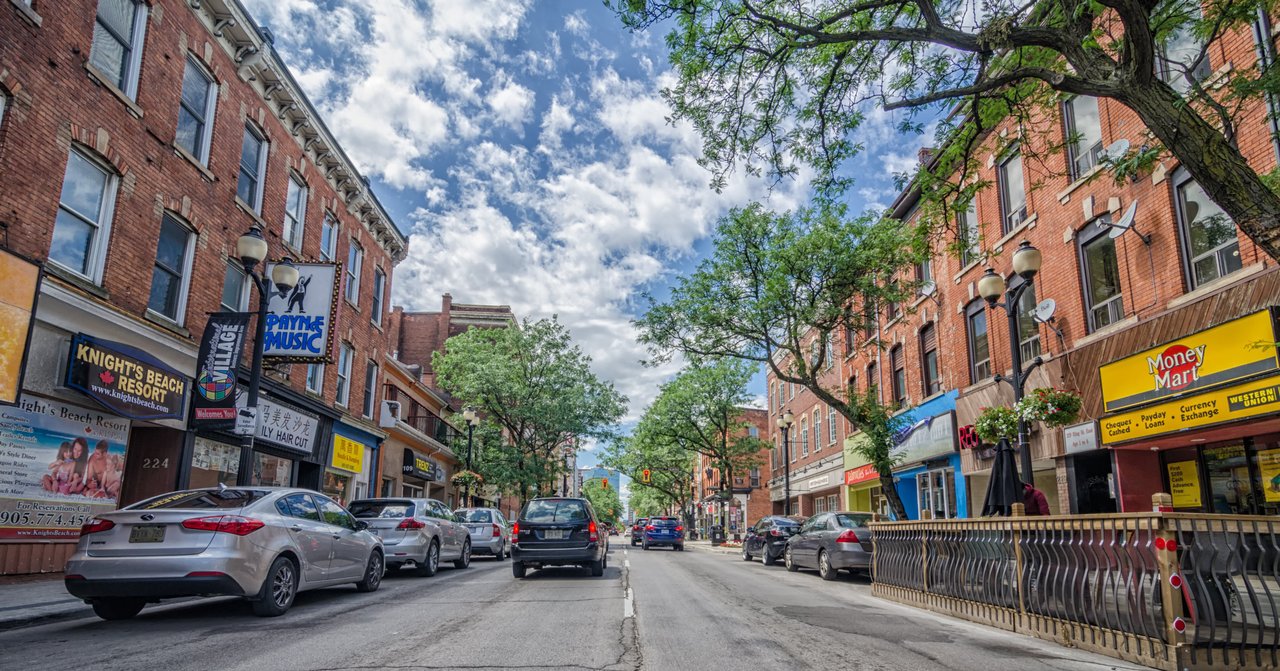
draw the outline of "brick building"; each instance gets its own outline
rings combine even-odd
[[[791,500],[790,514],[806,516],[840,508],[843,502],[841,491],[844,463],[842,447],[847,436],[847,422],[806,388],[779,380],[769,371],[766,380],[769,399],[768,420],[764,428],[769,441],[773,444],[769,457],[772,514],[784,514],[788,477]],[[844,378],[834,351],[835,343],[829,343],[825,358],[827,365],[818,377],[824,388],[839,388]],[[784,445],[778,421],[790,412],[793,422],[788,431],[788,444]],[[784,369],[790,364],[785,357],[779,365]]]
[[[769,514],[772,507],[766,488],[770,477],[769,448],[761,448],[755,459],[756,464],[741,474],[735,470],[732,483],[722,482],[728,474],[720,471],[709,456],[698,454],[693,482],[697,506],[697,525],[704,530],[719,524],[725,514],[731,538],[765,515]],[[740,408],[740,416],[734,420],[743,426],[731,433],[731,438],[750,437],[765,441],[768,434],[768,413],[764,409]],[[726,506],[719,496],[723,485],[730,496]]]
[[[0,529],[0,574],[59,570],[82,519],[99,511],[185,486],[231,483],[293,484],[322,489],[346,501],[367,491],[371,460],[384,434],[374,423],[382,357],[388,351],[385,314],[392,270],[405,253],[405,240],[283,64],[270,40],[236,0],[118,2],[74,1],[55,3],[8,2],[0,10],[0,222],[3,249],[44,264],[20,407],[12,411],[36,429],[1,510],[38,500],[55,512],[34,517],[14,515]],[[186,406],[207,313],[247,310],[257,304],[235,252],[237,238],[255,225],[261,227],[269,247],[268,259],[342,262],[336,286],[311,289],[337,302],[330,365],[276,364],[265,377],[259,411],[281,429],[273,442],[260,428],[253,452],[244,453],[235,435],[188,430]],[[137,370],[163,372],[182,382],[168,390],[181,408],[165,418],[141,419],[121,415],[67,385],[69,343],[79,333]],[[119,478],[88,501],[78,464],[63,485],[59,441],[92,434],[94,423],[113,428],[104,446]],[[46,469],[55,483],[40,487]]]
[[[471,328],[505,328],[517,324],[516,317],[508,305],[454,304],[451,294],[447,293],[442,296],[440,312],[406,312],[399,306],[394,307],[393,318],[397,357],[404,362],[422,367],[422,374],[427,386],[435,386],[435,377],[431,359],[434,352],[444,352],[444,345],[448,338],[462,333]]]

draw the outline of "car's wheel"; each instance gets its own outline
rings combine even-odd
[[[820,576],[823,580],[831,581],[836,579],[838,575],[838,569],[832,568],[829,556],[826,550],[820,550],[818,557],[818,564]]]
[[[523,562],[513,561],[512,563],[513,577],[519,579],[523,579],[526,574],[526,568]]]
[[[682,544],[674,546],[675,551],[682,551],[684,550],[684,546],[685,545]]]
[[[471,562],[471,545],[468,539],[464,544],[461,557],[453,562],[455,569],[464,569],[468,568]]]
[[[753,560],[752,556],[744,544],[742,552],[742,559],[749,562]]]
[[[423,577],[429,577],[435,575],[438,569],[439,563],[439,544],[434,538],[430,544],[423,561],[417,563],[416,570],[416,575]]]
[[[634,538],[630,540],[630,544],[633,548],[634,547],[637,545],[637,541]]]
[[[114,598],[99,598],[93,600],[92,605],[93,610],[97,616],[105,620],[121,620],[133,618],[145,607],[145,599],[115,597]]]
[[[495,560],[499,562],[503,561],[505,558],[505,545],[499,546],[499,548],[495,556]]]
[[[763,550],[762,561],[765,566],[771,566],[776,565],[777,557],[770,552],[768,546],[765,546]]]
[[[375,550],[370,556],[366,568],[363,579],[356,583],[357,590],[361,592],[372,592],[377,590],[381,584],[382,578],[385,572],[382,553]]]
[[[795,572],[799,570],[799,565],[794,562],[792,550],[788,545],[784,552],[784,561],[786,569],[790,572]]]
[[[287,557],[277,557],[269,570],[266,578],[253,604],[254,614],[263,617],[274,617],[284,614],[291,606],[296,595],[298,580],[297,567]]]
[[[594,577],[599,577],[604,575],[604,559],[595,561],[590,564],[591,575]]]

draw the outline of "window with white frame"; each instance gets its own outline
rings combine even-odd
[[[141,59],[141,48],[144,41],[148,6],[141,0],[99,0],[92,39],[90,64],[115,87],[131,99],[136,99]]]
[[[1034,358],[1041,354],[1041,349],[1039,331],[1039,323],[1035,320],[1034,311],[1037,304],[1034,283],[1020,294],[1017,306],[1017,324],[1022,362],[1024,367],[1030,365]],[[1014,285],[1022,281],[1020,277],[1015,276]]]
[[[336,244],[338,233],[338,225],[332,214],[326,213],[322,223],[320,251],[321,260],[332,261],[336,258]]]
[[[252,125],[246,124],[242,142],[242,154],[240,160],[237,187],[237,197],[255,212],[261,214],[263,187],[262,178],[264,173],[268,149],[266,140]]]
[[[295,250],[301,250],[303,242],[305,219],[306,202],[308,197],[308,189],[296,175],[291,174],[287,189],[283,230],[283,240],[287,245]]]
[[[833,343],[829,335],[825,343],[825,369],[829,370],[834,366],[835,360]]]
[[[1078,179],[1097,164],[1102,154],[1103,144],[1101,123],[1097,98],[1090,96],[1074,96],[1063,103],[1063,112],[1069,161],[1072,179]]]
[[[9,101],[9,96],[0,88],[0,128],[3,128],[3,124]]]
[[[184,149],[202,164],[207,166],[217,97],[216,88],[213,78],[193,58],[188,57],[185,68],[179,107],[179,113],[175,143]]]
[[[1201,19],[1203,15],[1196,5],[1192,16],[1186,17],[1186,22],[1170,33],[1159,47],[1157,67],[1160,77],[1180,94],[1190,90],[1192,82],[1204,81],[1212,72],[1209,55],[1201,38],[1195,35],[1191,22]]]
[[[966,315],[968,348],[970,367],[970,383],[974,384],[991,376],[991,359],[986,307],[982,300],[978,299],[970,303],[965,310]]]
[[[166,214],[162,219],[155,260],[148,310],[180,325],[183,323],[190,278],[190,272],[195,240],[195,234],[171,215]]]
[[[380,267],[375,266],[374,275],[373,294],[371,308],[371,320],[374,325],[381,326],[384,307],[385,279],[385,274]]]
[[[226,266],[221,301],[221,306],[224,311],[235,312],[242,312],[248,310],[249,292],[251,285],[243,268],[238,261],[229,260]]]
[[[801,420],[800,442],[801,450],[800,457],[806,457],[809,452],[809,446],[808,442],[809,434],[807,419],[803,418]]]
[[[346,343],[342,343],[340,347],[337,374],[337,380],[336,399],[339,405],[348,406],[350,391],[350,380],[353,352],[351,346]]]
[[[110,227],[118,180],[115,174],[78,149],[74,147],[70,152],[59,203],[49,255],[50,261],[95,283],[100,283],[110,234]]]
[[[353,238],[350,242],[346,273],[347,279],[344,294],[345,298],[352,304],[358,306],[359,302],[359,288],[363,255],[363,250]]]
[[[976,209],[976,196],[970,200],[968,207],[960,215],[958,221],[958,230],[960,242],[960,256],[962,265],[967,266],[977,260],[980,240],[980,227]]]
[[[828,442],[833,445],[837,442],[837,428],[836,411],[833,407],[829,407],[827,415],[827,423],[829,435]]]
[[[1002,209],[1002,232],[1007,233],[1015,228],[1026,219],[1026,197],[1023,170],[1023,162],[1019,147],[1015,145],[1000,163],[997,175],[998,186]]]
[[[307,364],[306,383],[306,389],[311,392],[319,394],[323,394],[324,364]]]
[[[822,450],[822,434],[821,414],[819,409],[815,408],[812,413],[813,441],[815,452]]]
[[[1190,287],[1194,288],[1243,268],[1238,241],[1237,228],[1232,220],[1185,171],[1179,170],[1177,189],[1178,214],[1189,271]]]
[[[375,404],[376,390],[378,371],[378,366],[373,360],[367,361],[365,378],[364,383],[363,411],[363,416],[367,418],[372,418]]]
[[[1084,297],[1089,330],[1091,332],[1121,320],[1124,312],[1117,251],[1115,241],[1111,236],[1110,216],[1105,214],[1081,230],[1077,237],[1080,248]]]

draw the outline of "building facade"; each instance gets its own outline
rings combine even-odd
[[[844,463],[843,446],[848,434],[848,424],[835,410],[824,403],[804,386],[778,379],[770,368],[765,372],[769,398],[768,421],[765,427],[767,439],[773,446],[769,454],[770,477],[769,481],[773,514],[783,514],[787,509],[785,504],[788,488],[791,496],[790,514],[805,516],[842,508],[844,499],[842,495]],[[825,389],[839,388],[842,383],[842,369],[835,354],[835,343],[828,343],[824,360],[828,365],[819,373],[819,380]],[[786,432],[788,441],[783,441],[783,431],[777,422],[789,412],[793,422]],[[778,367],[786,371],[790,365],[789,359],[783,356]],[[817,347],[821,346],[814,340],[810,345]]]
[[[742,472],[735,470],[731,482],[727,481],[728,474],[721,471],[710,457],[699,453],[693,481],[697,525],[704,535],[708,530],[725,522],[731,538],[739,536],[746,528],[770,512],[772,506],[768,492],[770,448],[764,446],[754,457],[753,464]],[[731,438],[747,437],[767,442],[768,428],[768,412],[762,409],[740,408],[737,420],[743,426],[733,432]]]

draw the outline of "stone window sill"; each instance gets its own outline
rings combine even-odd
[[[144,314],[144,319],[153,324],[168,331],[181,336],[190,340],[191,336],[190,331],[171,319],[148,308]]]
[[[1248,278],[1263,270],[1265,266],[1261,263],[1255,263],[1228,275],[1216,279],[1203,285],[1192,291],[1170,300],[1165,307],[1172,309],[1197,301],[1226,287]]]
[[[1056,197],[1060,204],[1064,204],[1068,202],[1073,192],[1093,179],[1104,167],[1102,164],[1098,164],[1088,170],[1064,189],[1064,190],[1058,193]]]
[[[983,258],[977,258],[966,265],[958,272],[953,277],[953,282],[956,284],[960,284],[964,275],[981,264]]]
[[[29,6],[20,0],[10,0],[10,2],[17,10],[21,17],[35,27],[41,27],[43,18],[38,14]]]
[[[215,175],[209,170],[205,164],[191,154],[181,146],[174,144],[172,146],[175,154],[181,157],[194,166],[208,182],[212,183],[217,181]]]
[[[129,111],[134,117],[139,119],[143,118],[144,114],[143,110],[129,96],[114,85],[109,78],[94,67],[90,62],[86,61],[83,66],[91,79],[102,86],[123,103]]]
[[[54,262],[49,262],[45,264],[46,272],[67,284],[106,301],[110,301],[110,293],[103,287],[94,283],[90,280],[65,269]]]
[[[1130,315],[1130,316],[1093,332],[1081,338],[1079,338],[1072,344],[1073,350],[1097,341],[1107,338],[1136,324],[1139,320],[1137,315]]]
[[[993,253],[1001,253],[1005,244],[1022,234],[1026,231],[1034,227],[1038,219],[1038,214],[1033,214],[1026,219],[999,239],[993,246]]]
[[[248,215],[263,229],[264,236],[269,229],[268,225],[262,218],[259,213],[254,210],[250,205],[246,203],[237,195],[234,200],[236,207]]]

